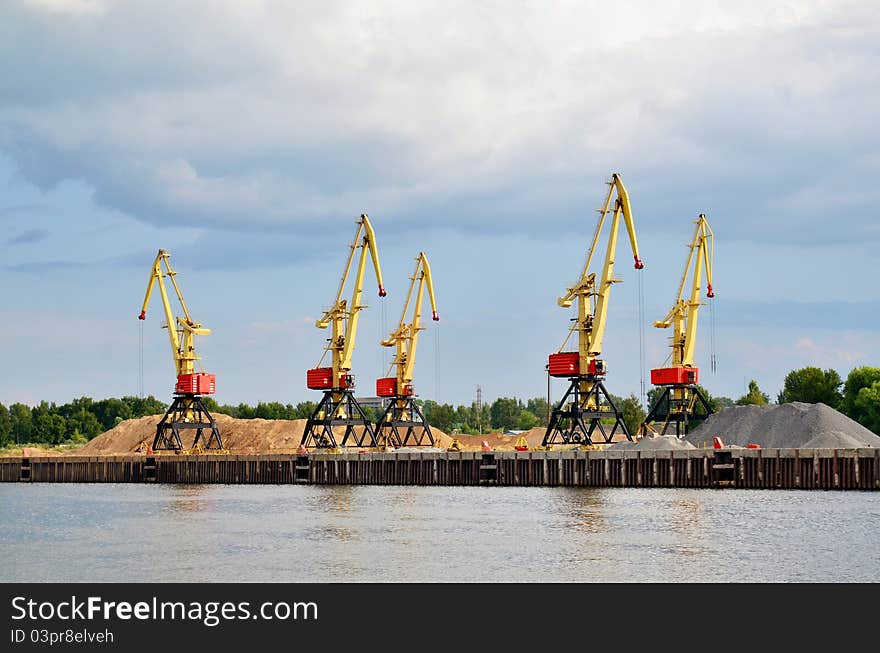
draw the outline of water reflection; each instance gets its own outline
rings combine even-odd
[[[113,582],[236,581],[252,581],[444,582],[575,582],[746,582],[811,581],[876,582],[880,577],[880,549],[875,545],[880,518],[872,493],[830,493],[594,488],[375,487],[185,486],[36,484],[23,487],[8,485],[0,489],[0,509],[6,518],[0,525],[0,579],[11,581]],[[162,551],[162,564],[156,564],[156,551]]]
[[[206,500],[205,495],[210,491],[206,485],[181,485],[169,485],[173,497],[168,503],[166,508],[168,512],[186,514],[207,512],[211,506],[211,502]]]
[[[560,494],[560,501],[551,503],[550,507],[557,506],[561,514],[567,518],[566,527],[573,527],[587,534],[598,534],[608,529],[604,514],[607,508],[607,502],[603,496],[603,491],[599,489],[583,488],[564,488]]]
[[[350,514],[352,511],[356,493],[356,486],[346,486],[342,485],[332,486],[325,486],[315,486],[317,491],[316,494],[310,497],[307,503],[307,507],[320,512]]]

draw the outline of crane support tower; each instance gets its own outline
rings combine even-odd
[[[420,331],[426,330],[421,324],[422,302],[426,286],[432,309],[432,320],[439,321],[436,304],[430,265],[424,251],[418,255],[398,327],[386,339],[381,341],[381,346],[397,348],[388,375],[375,381],[377,396],[390,398],[390,403],[376,423],[376,436],[380,445],[403,446],[434,446],[435,442],[429,425],[414,399],[413,374]],[[408,323],[406,314],[412,304],[412,318]],[[394,376],[389,375],[394,369]]]
[[[176,381],[172,403],[158,424],[152,447],[153,451],[168,450],[179,452],[184,451],[181,430],[196,430],[190,450],[216,449],[223,450],[223,443],[215,420],[201,400],[201,396],[216,393],[216,375],[195,370],[195,362],[201,359],[196,355],[194,343],[195,336],[209,335],[211,331],[192,319],[169,261],[170,255],[161,248],[154,261],[139,319],[144,321],[154,287],[158,286],[162,300],[165,316],[163,327],[168,330],[176,372]],[[174,317],[165,283],[165,277],[171,281],[184,317]]]
[[[666,435],[674,423],[676,437],[683,437],[687,434],[698,401],[702,405],[707,415],[713,412],[706,398],[697,385],[699,369],[694,366],[694,357],[702,277],[705,270],[707,297],[713,298],[712,273],[714,254],[714,235],[703,213],[696,219],[694,235],[689,245],[689,253],[674,305],[663,320],[654,322],[654,327],[663,329],[673,327],[671,339],[671,367],[663,367],[651,370],[651,382],[654,386],[663,387],[663,391],[650,409],[641,430],[642,434],[652,433]],[[692,285],[688,299],[683,298],[688,275],[693,264]],[[658,430],[652,426],[654,422],[662,424]]]
[[[602,383],[607,371],[604,360],[600,359],[611,286],[621,280],[613,278],[613,269],[620,219],[625,221],[634,259],[634,267],[639,270],[644,267],[640,257],[628,193],[619,175],[615,172],[607,183],[609,188],[603,207],[599,209],[599,219],[580,279],[558,299],[558,305],[567,309],[577,302],[577,317],[573,320],[567,337],[558,351],[550,355],[547,368],[549,376],[569,379],[568,389],[553,410],[542,443],[544,447],[556,444],[592,445],[597,429],[605,443],[610,442],[619,431],[632,440],[620,411]],[[612,216],[603,268],[599,276],[590,269],[604,223],[610,212]],[[563,351],[573,332],[578,334],[578,351]],[[615,420],[609,431],[601,420],[609,418]]]
[[[371,258],[378,285],[380,298],[386,296],[382,276],[374,230],[367,214],[361,214],[342,277],[334,303],[316,323],[317,327],[323,329],[331,327],[331,337],[317,366],[307,371],[307,388],[323,391],[323,396],[307,423],[301,441],[301,446],[334,449],[340,446],[377,446],[375,431],[353,394],[356,379],[351,373],[353,353],[360,311],[367,307],[362,302],[362,290],[368,252]],[[360,253],[350,302],[343,298],[347,280],[358,248]],[[345,428],[341,442],[337,443],[334,428]],[[331,357],[331,367],[321,367],[328,352]]]

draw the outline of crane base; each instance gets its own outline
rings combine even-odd
[[[413,446],[435,446],[435,441],[429,425],[420,409],[411,396],[395,396],[378,420],[375,429],[377,440],[380,446],[386,446],[390,445],[394,447]]]
[[[181,438],[181,430],[196,430],[191,449],[196,449],[200,444],[203,449],[207,450],[224,448],[218,427],[214,418],[205,407],[199,395],[189,394],[177,394],[165,414],[157,425],[157,430],[152,446],[153,451],[165,450],[178,451],[184,450]]]
[[[333,448],[350,446],[355,447],[378,447],[373,427],[350,389],[334,389],[324,391],[323,396],[312,415],[308,419],[300,444],[307,448]],[[343,426],[345,430],[341,442],[337,443],[336,436],[332,430]],[[355,426],[362,427],[360,435],[355,431]]]
[[[688,433],[695,414],[694,408],[698,402],[705,408],[707,417],[714,412],[709,405],[708,401],[701,390],[695,385],[679,385],[665,386],[663,392],[651,408],[640,430],[641,435],[646,435],[650,432],[660,435],[672,434],[669,429],[674,424],[674,434],[681,439]],[[690,396],[686,399],[674,399],[673,390],[686,390]],[[663,422],[660,431],[649,425],[653,422]]]
[[[559,403],[553,409],[542,444],[544,447],[555,444],[571,444],[586,445],[595,444],[594,435],[601,436],[601,442],[610,443],[618,432],[622,432],[630,442],[632,438],[623,420],[622,414],[616,406],[601,380],[591,377],[572,377],[567,391]],[[599,410],[595,408],[583,408],[586,402],[598,407],[603,397],[612,410]],[[591,389],[585,396],[580,390],[580,383],[586,380],[594,383]],[[601,420],[611,418],[615,420],[613,425],[603,424]]]

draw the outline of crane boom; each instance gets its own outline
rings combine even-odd
[[[396,370],[395,375],[376,380],[376,392],[379,397],[388,397],[390,401],[376,423],[377,440],[380,445],[388,447],[413,446],[435,446],[435,441],[428,423],[416,402],[412,383],[420,330],[426,329],[421,324],[422,307],[424,292],[427,287],[432,310],[432,320],[439,321],[430,264],[425,253],[421,251],[416,258],[415,270],[412,275],[398,326],[380,345],[387,347],[396,347],[396,352],[390,367]],[[412,316],[408,323],[407,317],[411,306]]]
[[[709,401],[699,386],[699,370],[694,364],[694,357],[699,309],[701,305],[700,296],[704,273],[706,280],[707,297],[714,297],[712,278],[714,254],[714,235],[704,214],[700,214],[695,223],[694,235],[688,246],[689,252],[673,306],[662,320],[655,321],[653,326],[659,328],[674,327],[671,339],[671,366],[651,369],[651,383],[660,388],[640,430],[644,434],[666,434],[674,423],[675,436],[682,437],[688,433],[691,423],[702,414],[697,410],[698,403],[704,417],[712,414],[713,410]],[[692,265],[693,269],[692,283],[689,295],[685,299],[685,289]],[[659,431],[651,423],[660,423]]]
[[[172,268],[169,260],[170,256],[164,249],[160,249],[154,261],[139,319],[144,320],[155,285],[159,287],[165,318],[164,328],[168,328],[169,336],[176,373],[179,377],[195,374],[195,362],[201,359],[195,353],[194,335],[209,335],[211,330],[203,327],[192,319],[176,279],[177,274]],[[183,313],[183,317],[174,317],[167,290],[164,283],[166,277],[171,281]]]
[[[334,303],[315,324],[320,329],[332,328],[331,336],[317,367],[307,371],[307,388],[325,391],[308,420],[301,439],[301,447],[337,448],[335,429],[345,429],[340,443],[344,448],[351,439],[357,446],[377,446],[376,437],[369,419],[353,394],[354,378],[350,373],[360,311],[367,307],[362,302],[362,292],[368,252],[371,258],[380,296],[386,297],[374,230],[367,214],[363,213],[357,223],[357,230],[350,249]],[[350,302],[342,297],[359,248],[360,249]],[[320,367],[328,351],[331,355],[331,367]]]
[[[176,374],[173,402],[157,425],[157,431],[150,450],[165,449],[183,451],[182,431],[195,430],[191,451],[200,452],[206,448],[225,451],[217,423],[201,400],[200,396],[216,392],[216,375],[195,371],[195,362],[200,360],[195,351],[195,336],[209,335],[212,331],[192,319],[170,263],[170,256],[164,249],[160,249],[153,263],[139,319],[144,320],[154,290],[158,285],[166,322],[162,326],[168,330]],[[167,277],[171,282],[184,316],[174,317],[165,281]]]
[[[380,298],[386,296],[374,230],[367,214],[361,214],[354,240],[350,246],[350,250],[334,303],[316,323],[316,327],[324,329],[332,326],[331,337],[325,351],[331,353],[332,378],[327,380],[331,385],[322,379],[317,381],[313,387],[320,388],[344,388],[349,385],[348,373],[351,369],[360,311],[367,306],[362,303],[362,291],[368,251],[371,258],[378,285]],[[361,250],[357,266],[350,304],[343,295],[357,249]],[[320,368],[320,360],[316,370],[327,368]]]
[[[570,382],[568,390],[552,412],[543,441],[544,447],[559,443],[592,444],[592,437],[597,428],[606,441],[611,443],[619,427],[629,440],[630,435],[619,410],[602,383],[606,370],[603,360],[597,358],[601,354],[610,298],[610,287],[619,280],[614,278],[613,271],[621,217],[625,221],[636,270],[644,267],[639,251],[628,193],[619,174],[614,173],[608,183],[609,189],[604,201],[581,275],[577,283],[566,289],[566,293],[557,299],[558,306],[569,308],[577,300],[577,314],[567,336],[556,353],[550,355],[547,368],[549,376],[569,378]],[[590,270],[605,220],[610,212],[612,216],[602,269],[598,275]],[[571,336],[576,331],[578,339],[578,352],[563,352]],[[606,433],[603,420],[613,416],[615,420],[610,433]]]
[[[590,362],[601,353],[611,285],[619,281],[613,278],[613,269],[619,229],[620,217],[624,218],[632,250],[635,268],[641,270],[644,266],[640,257],[628,193],[619,175],[615,172],[608,183],[609,188],[603,207],[598,210],[600,215],[580,279],[557,300],[560,307],[568,308],[577,298],[578,304],[578,317],[570,330],[578,332],[579,369],[583,374],[590,368]],[[596,274],[590,272],[590,267],[606,217],[609,212],[613,214],[601,276],[597,285]],[[559,350],[561,352],[567,342],[567,338]]]
[[[422,305],[425,287],[427,288],[432,310],[432,320],[439,321],[430,265],[425,252],[420,252],[416,260],[415,270],[410,279],[411,280],[398,327],[392,331],[387,339],[381,341],[381,345],[387,347],[396,347],[396,354],[390,365],[397,370],[395,376],[380,380],[377,384],[377,393],[381,395],[391,390],[387,381],[394,379],[394,395],[403,396],[413,393],[411,387],[418,343],[419,332],[425,329],[421,324]],[[411,303],[413,308],[412,319],[407,323],[407,314]],[[385,385],[379,388],[382,381],[386,381]]]
[[[688,246],[689,252],[678,290],[675,302],[670,310],[663,319],[653,323],[656,328],[674,327],[672,339],[672,366],[676,368],[693,367],[699,309],[701,305],[700,296],[702,278],[704,271],[707,284],[707,297],[714,297],[712,282],[712,271],[714,255],[714,235],[704,214],[700,214],[696,221],[694,234]],[[688,300],[683,298],[690,268],[693,264],[693,272],[691,290]]]

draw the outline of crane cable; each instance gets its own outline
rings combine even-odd
[[[640,396],[642,405],[646,407],[646,385],[645,374],[646,366],[645,319],[645,306],[644,283],[642,274],[637,274],[638,280],[638,319],[639,341],[639,368]]]
[[[380,304],[381,308],[380,312],[381,316],[380,333],[380,342],[388,337],[387,320],[387,302],[380,300]],[[387,355],[387,348],[383,346],[380,346],[381,354],[381,365],[380,376],[385,375],[388,368]]]
[[[715,303],[714,299],[710,299],[709,304],[710,326],[710,368],[713,373],[717,371],[716,354],[716,343],[715,320],[715,311],[714,309]]]
[[[434,368],[435,376],[434,383],[435,383],[434,390],[435,400],[439,405],[440,399],[440,394],[439,390],[440,384],[440,335],[439,324],[434,324],[435,342],[434,351],[435,359]]]
[[[139,357],[138,380],[138,396],[143,399],[144,395],[144,320],[138,320],[139,336]]]

